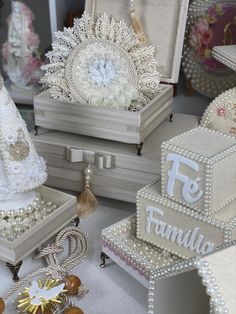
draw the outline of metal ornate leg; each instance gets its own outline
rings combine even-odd
[[[106,260],[110,259],[103,251],[100,256],[101,257],[102,263],[100,265],[101,268],[105,268],[106,264]]]
[[[187,79],[186,82],[186,90],[185,92],[186,96],[190,96],[188,97],[194,96],[195,92],[196,93],[192,85],[192,83],[191,79]]]
[[[76,227],[78,227],[80,223],[80,219],[81,218],[77,217],[71,221],[73,222],[71,223],[75,223]]]
[[[173,84],[173,96],[176,97],[178,93],[178,84]]]
[[[39,128],[36,124],[34,128],[35,132],[35,136],[38,136],[39,132],[38,134],[38,130]]]
[[[143,143],[139,143],[141,144],[136,144],[137,154],[137,156],[142,156],[142,153]]]
[[[169,117],[169,122],[173,122],[173,113],[171,113]]]
[[[6,263],[6,265],[13,275],[13,278],[12,278],[14,282],[18,282],[19,280],[18,274],[20,269],[22,265],[22,261],[21,260],[18,264],[14,265],[10,264],[11,263]]]

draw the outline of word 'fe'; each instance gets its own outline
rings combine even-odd
[[[198,164],[191,160],[177,154],[168,154],[167,157],[167,161],[171,161],[173,162],[171,170],[168,171],[168,177],[167,192],[170,197],[174,197],[174,191],[176,180],[177,180],[183,183],[182,194],[184,200],[188,203],[194,203],[198,201],[199,201],[203,194],[203,191],[199,191],[199,185],[198,183],[202,180],[198,177],[194,178],[196,179],[191,179],[188,177],[184,175],[179,172],[180,165],[181,163],[188,167],[192,169],[193,171],[198,172],[199,168],[198,169]]]
[[[201,234],[199,234],[200,229],[197,226],[195,229],[184,232],[184,231],[166,223],[166,222],[160,220],[154,217],[154,215],[164,217],[164,212],[160,209],[152,207],[147,207],[146,210],[149,214],[147,217],[146,231],[149,235],[152,229],[152,225],[155,225],[154,231],[156,235],[166,239],[167,240],[174,242],[178,245],[202,255],[205,254],[210,253],[214,250],[215,244],[211,243],[212,242],[205,241],[205,237]]]

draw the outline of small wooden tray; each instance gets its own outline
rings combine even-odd
[[[18,239],[14,241],[10,241],[0,238],[0,260],[4,261],[13,265],[15,265],[22,261],[24,258],[30,254],[36,249],[60,231],[64,227],[70,223],[76,216],[76,197],[53,189],[43,186],[39,190],[43,198],[47,199],[53,202],[58,205],[58,208],[44,219],[39,222],[30,229],[23,234]]]

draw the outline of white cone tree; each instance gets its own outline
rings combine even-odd
[[[13,101],[9,95],[3,83],[2,77],[0,75],[0,210],[5,211],[12,210],[23,207],[32,200],[33,200],[35,195],[34,190],[45,182],[47,177],[45,161],[40,157],[38,155],[31,140],[25,123],[22,118]]]

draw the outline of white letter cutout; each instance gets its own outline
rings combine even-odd
[[[151,206],[147,206],[146,211],[148,214],[146,218],[147,222],[146,227],[146,232],[149,234],[154,233],[162,238],[175,243],[178,245],[202,255],[213,251],[215,247],[214,243],[206,241],[204,235],[199,234],[200,228],[196,227],[192,230],[185,231],[182,229],[171,225],[166,222],[162,221],[154,216],[159,216],[164,217],[164,211],[160,209]],[[152,225],[155,228],[152,232]]]
[[[151,228],[152,224],[155,224],[155,232],[158,233],[158,230],[159,220],[154,218],[154,213],[158,214],[158,215],[162,216],[164,215],[163,211],[157,208],[152,207],[148,206],[146,209],[147,212],[149,212],[149,214],[147,218],[146,232],[149,234],[151,233]]]
[[[198,177],[197,177],[193,180],[184,175],[180,173],[179,172],[180,163],[182,163],[189,167],[196,172],[198,172],[199,168],[198,169],[198,164],[191,160],[180,155],[176,154],[168,154],[167,157],[167,161],[172,161],[173,163],[171,170],[168,171],[168,178],[169,176],[167,187],[167,192],[169,196],[173,197],[174,195],[174,188],[176,180],[181,181],[183,184],[182,195],[186,203],[194,203],[198,201],[202,196],[204,191],[200,191],[199,190],[199,187],[198,182],[202,180]],[[198,192],[198,191],[200,192],[199,193],[195,197],[191,195]]]

